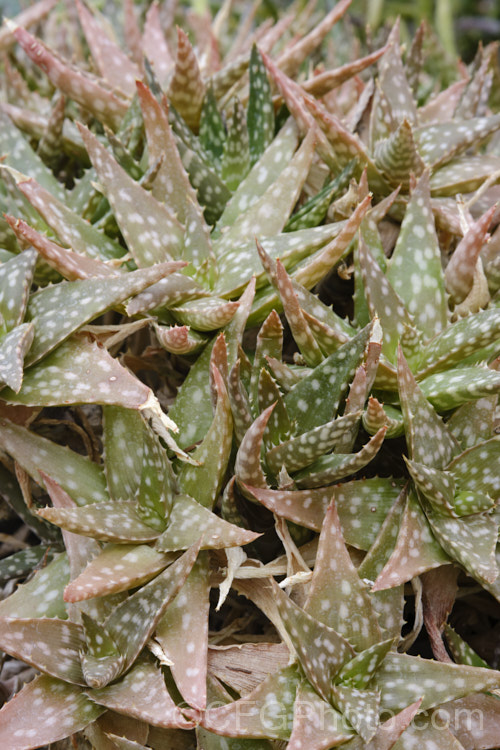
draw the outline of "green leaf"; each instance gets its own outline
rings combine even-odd
[[[492,473],[492,469],[498,460],[500,448],[500,436],[479,443],[466,450],[454,459],[447,468],[455,477],[459,489],[467,490],[473,492],[483,492],[496,500],[500,495],[499,479]]]
[[[37,255],[34,250],[28,249],[0,265],[0,317],[3,334],[11,331],[23,322],[36,263]]]
[[[0,581],[5,582],[15,579],[27,577],[33,570],[39,566],[42,560],[49,562],[53,559],[54,554],[50,545],[46,544],[40,544],[35,546],[20,550],[4,558],[0,562]]]
[[[333,685],[331,691],[332,701],[342,712],[348,718],[349,722],[356,730],[366,742],[369,742],[375,734],[379,725],[379,717],[380,695],[379,691],[369,690],[363,690],[353,687],[341,685]]]
[[[29,581],[21,585],[8,597],[0,602],[0,616],[10,618],[67,618],[67,612],[63,597],[64,588],[68,582],[70,573],[67,554],[63,553],[58,555],[42,569],[37,571]]]
[[[500,372],[484,367],[458,367],[446,372],[438,372],[427,377],[420,382],[420,387],[424,395],[435,408],[443,411],[450,410],[471,400],[498,394],[500,390]]]
[[[391,185],[396,186],[401,185],[407,189],[409,185],[411,175],[420,175],[424,168],[424,164],[419,154],[414,140],[412,128],[410,122],[405,119],[398,127],[396,131],[392,133],[385,139],[376,143],[375,154],[375,163]]]
[[[53,442],[7,420],[0,420],[0,444],[3,450],[13,457],[34,480],[43,486],[39,472],[40,467],[68,492],[76,503],[80,505],[108,500],[105,477],[102,467],[68,448]]]
[[[447,326],[447,305],[441,261],[441,253],[432,215],[429,185],[429,173],[425,171],[413,191],[405,213],[400,232],[387,272],[387,278],[395,291],[403,301],[418,328],[429,338],[438,334]]]
[[[202,549],[222,549],[227,547],[240,546],[253,541],[260,535],[226,522],[204,507],[187,495],[178,495],[175,502],[170,516],[168,529],[156,540],[155,549],[164,552],[185,549],[200,539]]]
[[[273,139],[275,118],[271,90],[265,66],[257,46],[254,44],[251,51],[249,71],[250,79],[250,85],[247,118],[247,122],[249,138],[250,160],[252,165],[260,158]]]
[[[211,156],[215,165],[220,169],[220,163],[223,151],[226,134],[223,121],[218,108],[212,85],[209,85],[206,91],[200,118],[199,135],[200,143],[205,152]]]
[[[249,136],[243,108],[239,100],[235,98],[229,115],[228,124],[228,130],[224,146],[221,163],[221,177],[230,190],[235,190],[247,174],[250,166]]]
[[[496,114],[485,117],[476,117],[466,120],[453,120],[449,122],[441,122],[431,125],[417,128],[414,133],[422,159],[435,169],[449,161],[454,157],[473,146],[478,144],[490,135],[497,131],[500,126],[500,115]]]
[[[320,698],[310,685],[306,681],[302,681],[297,691],[297,695],[294,706],[293,725],[290,740],[287,746],[287,750],[301,750],[301,748],[306,747],[316,750],[327,750],[345,742],[353,733],[348,722],[344,719],[343,715],[334,709],[331,704]]]
[[[34,335],[34,325],[32,323],[20,325],[8,333],[0,342],[0,383],[4,383],[16,393],[20,391],[23,380],[24,359],[32,343]]]
[[[229,399],[223,379],[218,369],[214,368],[212,372],[217,394],[217,403],[213,420],[209,430],[200,446],[190,455],[195,461],[199,462],[199,466],[184,464],[178,478],[179,487],[182,492],[195,498],[198,503],[209,509],[213,508],[218,499],[226,472],[230,456],[232,444],[233,424]]]
[[[285,404],[290,417],[296,420],[298,432],[302,433],[326,423],[333,419],[336,414],[340,401],[362,359],[372,326],[368,325],[351,340],[346,343],[333,353],[291,389],[285,398]]]

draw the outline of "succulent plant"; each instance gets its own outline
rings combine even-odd
[[[94,6],[41,0],[0,30],[3,87],[0,107],[0,471],[2,502],[38,542],[1,559],[0,645],[7,665],[26,663],[32,677],[0,709],[0,739],[6,749],[25,750],[67,741],[86,748],[320,750],[341,745],[352,750],[499,747],[498,663],[478,647],[456,613],[472,591],[485,606],[500,599],[498,544],[500,492],[498,418],[500,332],[499,157],[496,46],[480,48],[472,66],[432,71],[436,40],[423,25],[405,54],[396,24],[383,45],[360,58],[349,0],[341,0],[322,15],[310,2],[273,21],[256,5],[224,4],[214,17],[169,2],[106,4],[104,16]]]

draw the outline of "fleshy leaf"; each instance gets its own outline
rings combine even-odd
[[[163,727],[190,728],[194,725],[185,719],[180,710],[169,695],[162,672],[148,660],[143,658],[118,682],[102,688],[87,691],[87,695],[99,706],[104,706],[109,709],[135,718],[153,725]]]
[[[171,53],[166,39],[162,29],[159,6],[159,2],[152,2],[148,9],[145,18],[142,41],[142,48],[152,63],[156,75],[163,86],[174,65],[174,59]]]
[[[63,598],[63,590],[68,582],[70,573],[67,554],[63,553],[58,555],[42,569],[36,572],[28,582],[21,585],[8,597],[0,603],[0,616],[8,618],[67,618],[67,610]]]
[[[238,99],[235,99],[229,116],[228,125],[228,130],[221,161],[221,174],[222,178],[230,190],[235,190],[249,171],[250,162],[249,145],[249,137],[243,108]]]
[[[158,551],[167,552],[187,548],[200,538],[202,549],[218,549],[246,544],[255,540],[260,535],[238,527],[226,522],[201,505],[195,500],[187,495],[179,495],[176,499],[170,516],[168,529],[157,539],[155,547]]]
[[[261,454],[263,435],[275,405],[271,405],[263,412],[259,416],[248,429],[239,447],[235,463],[235,474],[239,483],[245,484],[249,484],[253,487],[267,488],[267,482],[261,464]]]
[[[43,672],[52,676],[74,684],[85,685],[80,662],[80,652],[84,647],[84,640],[80,626],[65,620],[45,618],[27,619],[18,619],[7,617],[0,617],[0,646],[5,652],[34,666]]]
[[[486,241],[488,229],[496,209],[493,205],[480,219],[471,226],[457,246],[450,259],[445,271],[445,278],[447,289],[455,303],[463,301],[471,289],[477,261],[480,252]]]
[[[59,445],[21,426],[5,420],[1,420],[0,443],[2,449],[12,456],[28,473],[37,482],[43,485],[39,472],[40,467],[69,493],[78,505],[84,505],[88,503],[101,502],[109,499],[107,491],[104,473],[101,466],[64,446]]]
[[[210,85],[206,91],[200,118],[199,135],[200,142],[204,150],[209,154],[216,165],[220,168],[220,161],[223,151],[226,134],[223,121],[217,105],[217,101],[214,94],[213,87]]]
[[[143,584],[149,580],[166,567],[170,560],[169,556],[157,552],[147,545],[133,544],[122,544],[118,545],[108,545],[95,559],[91,561],[78,577],[73,579],[66,587],[64,591],[64,599],[68,602],[74,602],[131,589]]]
[[[395,291],[404,302],[417,327],[429,338],[439,333],[447,325],[447,305],[441,261],[441,255],[431,209],[428,171],[424,173],[413,190],[405,213],[400,232],[387,274],[387,278]]]
[[[93,113],[99,120],[107,124],[114,129],[118,128],[128,109],[127,103],[102,86],[93,78],[66,63],[49,49],[24,29],[18,27],[14,32],[15,37],[30,59],[44,71],[54,85],[69,97],[73,98],[86,109]]]
[[[289,277],[282,263],[277,259],[276,266],[276,278],[277,286],[283,306],[284,312],[291,329],[292,335],[307,365],[314,367],[322,362],[324,358],[316,340],[307,322],[304,317]]]
[[[201,466],[191,466],[185,463],[178,477],[179,487],[183,493],[195,497],[198,503],[208,508],[212,508],[217,501],[225,475],[230,455],[232,443],[232,418],[228,395],[223,379],[218,369],[214,368],[212,372],[217,393],[217,403],[213,421],[211,426],[201,445],[190,455],[195,460],[199,462]]]
[[[454,505],[455,481],[452,473],[434,468],[406,459],[406,463],[411,476],[416,486],[438,512],[454,516],[456,515]]]
[[[230,301],[215,297],[210,297],[184,302],[182,305],[170,307],[170,311],[181,324],[189,326],[201,331],[211,331],[223,327],[229,323],[238,308],[239,304],[237,301]]]
[[[174,598],[184,583],[195,562],[199,549],[199,545],[194,545],[175,562],[149,583],[141,588],[116,607],[104,623],[104,627],[115,643],[124,660],[123,670],[126,670],[133,662],[151,635],[168,605]]]
[[[190,573],[182,589],[170,605],[158,623],[154,637],[159,643],[165,656],[171,661],[171,671],[177,686],[182,696],[187,703],[197,709],[205,710],[207,697],[206,691],[209,599],[210,585],[209,575],[210,571],[208,552],[201,552]]]
[[[324,750],[341,745],[352,735],[352,731],[342,715],[333,708],[331,704],[321,699],[309,684],[303,680],[298,689],[294,707],[292,732],[287,746],[288,750],[301,750],[304,746],[311,750]]]
[[[3,332],[8,332],[23,322],[25,312],[36,263],[37,255],[33,250],[27,250],[0,265],[0,310]]]
[[[308,614],[294,603],[282,590],[275,586],[274,591],[280,616],[288,633],[302,668],[312,686],[326,700],[330,700],[331,683],[345,663],[350,660],[354,654],[352,646],[340,635],[331,628]]]
[[[359,689],[363,689],[367,688],[377,670],[389,651],[394,644],[394,639],[388,639],[369,648],[354,656],[348,663],[344,664],[337,677],[335,682],[347,687],[351,686]]]
[[[415,137],[423,160],[435,169],[471,146],[479,143],[493,133],[497,131],[500,126],[500,116],[497,114],[492,116],[472,118],[465,121],[455,120],[457,121],[443,122],[415,129]]]
[[[291,439],[273,448],[266,453],[266,461],[271,471],[277,473],[284,464],[288,472],[293,472],[311,464],[318,458],[332,449],[344,434],[359,418],[359,413],[354,413],[331,421]]]
[[[158,537],[160,532],[153,527],[143,522],[137,511],[137,504],[133,501],[125,501],[118,503],[109,501],[73,509],[45,508],[39,509],[38,514],[42,517],[59,526],[74,533],[92,537],[104,541],[123,543],[152,541]]]
[[[163,277],[179,269],[184,264],[174,263],[164,263],[154,267],[124,274],[115,278],[99,279],[91,279],[75,282],[63,282],[40,291],[31,296],[27,311],[27,319],[35,323],[35,337],[27,361],[28,365],[35,362],[50,351],[58,344],[83,325],[104,312],[143,290]]]
[[[104,187],[105,193],[111,205],[118,224],[126,240],[128,247],[139,267],[148,266],[175,258],[180,257],[183,239],[183,227],[166,206],[158,201],[124,171],[90,131],[81,126],[80,131],[92,162]]]
[[[450,410],[471,400],[485,397],[500,393],[500,373],[486,367],[463,367],[444,372],[434,373],[420,382],[420,387],[423,394],[434,407],[442,411]]]
[[[42,560],[50,561],[53,557],[52,548],[47,544],[40,544],[29,548],[24,549],[9,555],[0,561],[0,581],[5,582],[14,579],[27,577],[35,568],[39,566]]]
[[[71,403],[97,403],[117,405],[129,408],[138,409],[145,405],[152,391],[126,369],[104,349],[84,336],[74,336],[60,346],[42,361],[25,371],[22,387],[18,393],[7,389],[2,392],[2,396],[8,403],[22,403],[35,406],[60,405]]]
[[[312,373],[303,378],[285,397],[285,404],[291,418],[297,420],[298,432],[302,433],[324,424],[334,418],[341,398],[361,361],[370,335],[371,326],[369,325],[349,341],[332,354],[314,369]]]
[[[335,504],[333,501],[327,510],[321,533],[315,567],[305,607],[306,612],[330,627],[345,638],[358,650],[362,650],[381,640],[379,628],[366,587],[361,581],[346,549]]]
[[[168,94],[170,99],[187,124],[193,131],[197,133],[205,92],[205,88],[198,65],[196,56],[186,33],[178,27],[177,32],[177,54],[174,71],[169,84]]]
[[[450,700],[500,685],[500,673],[493,670],[439,662],[398,653],[389,653],[376,673],[375,681],[382,694],[381,702],[384,708],[399,710],[409,705],[424,695],[420,710],[426,710]]]
[[[93,58],[97,64],[100,74],[116,88],[131,96],[135,92],[135,80],[141,77],[139,69],[129,58],[110,38],[103,30],[95,18],[83,3],[77,0],[76,5],[80,21]]]
[[[288,740],[291,732],[296,693],[301,679],[297,666],[289,666],[269,675],[258,687],[243,698],[220,708],[210,708],[204,713],[200,722],[201,726],[215,733],[230,737],[247,737],[279,739]]]
[[[390,134],[387,138],[377,143],[375,153],[375,163],[384,175],[393,186],[401,185],[407,189],[411,174],[420,175],[425,168],[414,141],[411,124],[405,118],[395,132]]]
[[[26,750],[55,742],[83,729],[97,719],[105,710],[89,700],[79,687],[67,684],[55,678],[42,675],[26,685],[20,693],[4,705],[0,713],[0,742],[13,750]],[[36,712],[32,712],[35,699],[39,701]]]
[[[34,325],[32,323],[20,325],[8,333],[0,342],[0,383],[4,383],[16,393],[21,389],[23,378],[24,359],[32,343],[34,335]]]
[[[331,701],[348,717],[351,724],[367,743],[374,735],[379,725],[379,713],[380,695],[377,691],[371,690],[363,690],[353,687],[341,685],[333,685],[331,692]]]
[[[82,655],[82,668],[87,686],[100,687],[110,682],[120,674],[123,668],[123,657],[119,652],[113,639],[106,630],[83,610],[82,615],[82,624],[85,635],[86,648]]]
[[[460,489],[483,492],[495,499],[499,497],[500,489],[498,480],[491,471],[498,459],[500,447],[500,437],[494,437],[489,440],[481,442],[465,451],[455,458],[447,468],[454,476]]]
[[[453,437],[427,400],[408,366],[401,349],[398,356],[398,380],[401,404],[406,434],[406,438],[411,459],[432,468],[444,468],[458,451],[456,442]]]
[[[334,453],[324,456],[311,465],[297,473],[294,478],[298,486],[302,488],[319,486],[337,481],[364,468],[377,454],[384,440],[386,428],[382,427],[357,453],[351,454]]]
[[[274,110],[270,87],[265,66],[258,48],[254,45],[251,52],[249,69],[250,79],[250,87],[247,120],[249,138],[250,160],[252,165],[257,161],[272,141],[274,133]]]

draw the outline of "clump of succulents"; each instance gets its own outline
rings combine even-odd
[[[485,601],[500,601],[499,528],[500,253],[498,65],[495,45],[480,49],[469,69],[460,64],[450,85],[426,64],[437,41],[423,26],[403,51],[397,23],[381,48],[356,59],[349,0],[341,0],[323,15],[308,3],[273,21],[243,4],[223,5],[213,19],[169,2],[111,4],[104,17],[93,4],[40,1],[0,29],[3,86],[0,105],[0,491],[3,503],[37,542],[1,559],[0,645],[5,665],[28,664],[33,670],[0,710],[0,745],[11,750],[27,750],[63,741],[98,750],[158,748],[326,750],[340,745],[354,750],[494,748],[500,746],[499,671],[464,639],[454,608],[471,591]]]

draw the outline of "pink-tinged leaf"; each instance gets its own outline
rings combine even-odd
[[[104,31],[94,16],[80,0],[76,0],[76,6],[81,25],[83,30],[93,58],[97,65],[100,75],[114,87],[130,96],[134,95],[136,78],[142,78],[139,69]]]
[[[404,302],[417,327],[430,339],[447,326],[447,305],[441,261],[441,253],[432,215],[430,200],[429,174],[426,170],[412,192],[387,274],[387,278],[395,291]]]
[[[85,256],[71,250],[64,248],[50,240],[44,235],[32,228],[22,220],[7,216],[6,220],[18,238],[31,244],[43,258],[65,278],[71,280],[78,280],[100,277],[118,276],[117,270],[96,258]]]
[[[277,312],[273,310],[260,327],[255,346],[255,352],[251,377],[251,385],[250,390],[253,403],[257,403],[258,389],[258,385],[260,378],[260,371],[262,367],[267,367],[267,357],[274,357],[281,360],[283,344],[283,326]]]
[[[168,692],[162,672],[148,660],[143,658],[117,683],[98,689],[88,690],[87,694],[96,704],[156,726],[169,728],[173,727],[185,729],[192,728],[193,723],[185,719],[181,711],[175,704]]]
[[[423,696],[421,710],[426,710],[445,702],[500,685],[500,672],[493,670],[454,664],[447,664],[398,653],[389,653],[375,675],[375,683],[381,690],[383,708],[399,710],[411,704]]]
[[[419,124],[426,125],[452,120],[459,101],[467,84],[467,79],[462,79],[453,83],[447,88],[433,96],[422,106],[418,110],[418,114]]]
[[[0,617],[0,646],[2,650],[14,657],[19,659],[52,676],[74,684],[85,685],[80,662],[80,652],[84,649],[85,643],[82,631],[80,626],[65,620],[44,618],[28,619],[19,619],[7,617]]]
[[[67,554],[63,553],[58,555],[43,568],[37,571],[29,581],[21,585],[9,596],[0,602],[0,616],[8,618],[54,618],[67,619],[67,610],[63,598],[63,589],[68,582],[70,573]]]
[[[174,273],[164,278],[136,296],[126,305],[126,311],[129,316],[133,316],[139,314],[147,312],[154,309],[179,304],[187,300],[199,297],[206,296],[207,292],[202,286],[193,279],[181,273]]]
[[[90,560],[97,556],[100,551],[99,545],[95,540],[82,537],[67,531],[63,531],[62,534],[69,562],[71,575],[71,579],[76,578],[82,571]],[[40,469],[40,475],[54,507],[59,508],[75,508],[75,503],[68,493],[56,482],[49,476]],[[70,617],[72,612],[68,610]]]
[[[311,95],[320,98],[352,77],[356,76],[368,67],[377,62],[386,51],[387,47],[385,46],[366,56],[347,63],[341,67],[319,73],[313,76],[301,84],[305,91]]]
[[[4,451],[14,458],[36,482],[43,485],[40,474],[40,467],[69,493],[77,504],[84,505],[88,503],[99,502],[109,499],[104,473],[102,467],[65,446],[61,446],[30,431],[21,425],[17,425],[7,420],[0,420],[0,445]]]
[[[424,624],[429,637],[433,654],[438,661],[451,662],[450,657],[444,645],[442,636],[445,625],[454,605],[458,589],[457,580],[459,573],[458,567],[448,565],[423,574],[421,581],[423,586],[422,597]]]
[[[192,131],[197,132],[205,93],[205,85],[202,79],[196,56],[186,33],[177,26],[177,53],[174,71],[169,83],[168,94],[170,100]]]
[[[288,75],[293,75],[310,54],[317,49],[335,24],[342,18],[352,1],[353,0],[339,0],[334,7],[311,31],[285,50],[278,58],[277,64],[282,71]]]
[[[492,70],[495,66],[496,53],[494,44],[490,44],[484,48],[479,46],[472,68],[473,72],[470,78],[467,82],[467,87],[464,91],[461,99],[454,113],[454,118],[467,120],[475,116],[483,114],[486,112],[492,84]]]
[[[381,447],[385,436],[386,428],[382,427],[356,454],[345,454],[335,453],[324,456],[308,467],[297,473],[294,478],[300,488],[318,487],[328,483],[336,482],[351,474],[355,473],[363,468],[374,459]]]
[[[153,267],[123,274],[115,278],[101,279],[91,279],[75,282],[64,282],[48,287],[33,295],[28,305],[27,318],[35,323],[35,338],[28,359],[29,364],[34,363],[80,327],[109,309],[141,291],[165,276],[179,269],[184,264],[166,262]]]
[[[86,647],[81,660],[83,672],[87,686],[98,688],[106,685],[122,673],[124,661],[123,657],[119,652],[113,639],[102,625],[82,610],[81,615],[83,630],[85,635]]]
[[[433,715],[440,725],[449,726],[453,733],[461,743],[459,750],[463,747],[469,750],[493,748],[499,745],[500,727],[498,721],[498,699],[496,695],[478,694],[472,694],[463,698],[441,706]]]
[[[399,40],[399,20],[392,29],[387,50],[379,62],[379,80],[381,88],[390,105],[391,111],[395,120],[398,124],[405,119],[412,123],[416,121],[417,110],[413,95],[408,83],[402,62]]]
[[[32,323],[19,325],[6,335],[0,342],[0,384],[5,384],[17,394],[21,388],[23,380],[23,370],[25,357],[32,343],[34,335],[34,327]]]
[[[196,194],[190,183],[175,143],[175,139],[169,122],[166,102],[161,105],[154,96],[149,88],[141,82],[137,82],[137,91],[145,125],[149,157],[151,165],[164,154],[164,159],[153,183],[152,194],[158,201],[167,203],[172,209],[181,223],[185,223],[187,214],[186,208],[189,198],[197,205]]]
[[[226,300],[216,297],[210,297],[185,302],[179,306],[171,306],[169,311],[173,314],[180,324],[189,326],[200,331],[209,331],[216,330],[225,326],[230,322],[239,306],[239,302]]]
[[[290,327],[292,335],[298,347],[304,358],[307,365],[314,367],[323,361],[324,357],[307,322],[304,317],[297,298],[292,286],[291,281],[282,263],[277,259],[276,266],[276,274],[277,288],[283,305],[283,309]]]
[[[398,356],[398,381],[400,398],[405,428],[406,438],[411,459],[432,468],[444,468],[458,451],[457,443],[441,419],[434,410],[422,392],[407,364],[401,349]]]
[[[331,700],[344,715],[348,718],[350,723],[367,743],[375,736],[379,724],[380,694],[378,691],[370,690],[361,690],[355,687],[334,684],[331,689]]]
[[[489,176],[500,169],[500,157],[496,157],[490,153],[460,155],[433,172],[430,183],[432,197],[439,197],[454,196],[460,193],[467,193],[477,191]]]
[[[291,389],[285,398],[285,404],[290,417],[297,421],[297,432],[302,433],[322,425],[334,418],[339,404],[357,368],[361,363],[370,334],[371,326],[369,325],[349,341],[333,353]]]
[[[336,677],[344,664],[352,659],[354,655],[354,650],[348,641],[331,628],[311,616],[295,604],[278,586],[274,584],[273,588],[280,616],[287,631],[305,675],[311,684],[324,700],[330,700],[332,680]]]
[[[278,445],[267,451],[266,456],[266,461],[271,471],[277,474],[284,464],[288,472],[294,472],[312,464],[315,460],[332,450],[344,434],[359,419],[360,413],[355,413],[335,419]]]
[[[420,699],[393,716],[379,726],[376,733],[370,742],[366,743],[360,738],[356,738],[344,744],[345,750],[390,750],[395,747],[395,743],[403,734],[410,725],[419,710],[422,701]],[[400,746],[398,750],[404,750]]]
[[[432,340],[423,348],[419,368],[419,378],[437,371],[449,369],[453,365],[459,365],[464,359],[488,346],[498,339],[500,335],[500,310],[496,307],[468,316],[449,326],[441,333]]]
[[[445,717],[442,719],[437,718],[436,713],[419,713],[402,734],[393,746],[397,750],[412,750],[417,747],[428,748],[446,748],[446,750],[464,750],[464,747],[453,735],[445,722]]]
[[[161,84],[165,84],[174,64],[174,60],[162,29],[158,2],[154,2],[150,5],[146,14],[143,32],[142,45],[143,51],[151,62],[157,77]]]
[[[296,692],[301,679],[297,666],[289,666],[281,669],[270,675],[254,690],[243,698],[219,708],[208,708],[201,718],[200,725],[216,734],[229,737],[250,737],[288,740],[292,729]]]
[[[189,326],[174,326],[168,327],[155,324],[154,327],[156,335],[161,346],[168,352],[179,355],[184,355],[192,353],[204,347],[207,343],[207,338],[199,334],[195,331],[191,331]]]
[[[135,544],[108,545],[82,572],[67,585],[64,591],[64,599],[68,602],[75,602],[119,592],[138,587],[148,581],[167,566],[171,556],[157,552],[147,545]]]
[[[192,707],[203,711],[206,707],[207,695],[206,684],[207,676],[208,623],[210,583],[210,562],[207,552],[201,552],[181,591],[169,606],[156,627],[155,639],[160,645],[164,654],[171,663],[170,667],[176,684],[184,700]]]
[[[117,606],[104,623],[104,627],[116,645],[124,659],[123,670],[125,671],[134,661],[154,631],[160,619],[167,607],[173,600],[183,585],[193,566],[199,550],[199,544],[195,544],[166,569],[150,582],[141,588]]]
[[[413,320],[406,309],[403,301],[393,288],[368,249],[362,233],[359,240],[359,260],[366,298],[371,314],[378,317],[383,331],[382,350],[383,355],[391,362],[395,360],[398,342],[407,327],[413,327]]]
[[[118,503],[110,501],[102,503],[95,503],[89,506],[71,509],[62,509],[46,507],[38,510],[38,515],[63,528],[76,534],[87,536],[103,541],[122,543],[153,541],[158,538],[160,532],[142,521],[137,511],[137,503],[133,501],[125,501]]]
[[[184,493],[196,498],[197,502],[208,508],[213,508],[218,499],[226,472],[232,445],[233,423],[228,395],[223,379],[218,369],[213,368],[212,373],[217,394],[217,403],[213,421],[211,426],[200,446],[190,455],[194,460],[199,462],[201,466],[184,465],[178,477],[179,488]]]
[[[500,496],[500,490],[499,481],[492,469],[496,465],[500,452],[500,437],[498,436],[481,442],[465,451],[455,458],[447,468],[454,476],[459,489],[483,492],[496,499]]]
[[[41,362],[25,371],[23,386],[17,394],[8,389],[2,391],[2,397],[10,403],[22,403],[35,406],[56,405],[75,403],[96,403],[116,405],[134,409],[138,409],[145,405],[151,392],[147,387],[95,342],[91,342],[85,336],[79,337],[75,336],[60,346]]]
[[[258,404],[258,412],[262,412],[270,405],[275,404],[275,407],[268,422],[264,436],[264,443],[268,445],[278,443],[289,438],[294,433],[294,426],[288,415],[280,389],[267,369],[262,368],[259,377],[257,398]]]
[[[179,495],[176,500],[171,513],[167,530],[159,537],[154,548],[163,552],[185,549],[200,539],[202,549],[222,549],[227,547],[240,546],[250,543],[261,535],[229,523],[220,518],[187,495]]]
[[[378,576],[372,589],[373,592],[395,587],[426,571],[450,562],[450,559],[434,536],[428,521],[416,498],[414,493],[410,493],[402,519],[395,547],[387,562]]]
[[[113,209],[114,215],[127,243],[128,247],[138,266],[148,266],[175,258],[180,257],[183,241],[183,227],[166,205],[158,201],[126,173],[92,133],[80,125],[80,132],[92,162],[103,185],[107,197]]]
[[[40,676],[24,687],[12,700],[5,704],[0,712],[0,741],[4,747],[10,750],[29,750],[64,739],[83,729],[98,718],[105,711],[86,696],[79,687],[72,686],[50,676]],[[38,710],[32,709],[35,704]]]
[[[434,169],[451,160],[454,156],[479,143],[499,129],[500,125],[500,114],[483,117],[472,118],[465,121],[453,120],[419,128],[415,130],[415,137],[422,157],[425,163]]]
[[[377,166],[391,185],[396,186],[401,185],[406,189],[410,186],[410,175],[420,175],[424,169],[424,164],[416,147],[410,122],[406,118],[394,132],[385,139],[376,143],[375,154],[375,162]]]
[[[267,488],[267,483],[261,465],[261,456],[262,444],[264,432],[273,410],[274,406],[272,405],[265,410],[253,423],[246,433],[239,447],[235,463],[235,474],[238,482],[242,484],[248,484],[254,487]]]
[[[332,705],[321,698],[306,681],[302,681],[298,688],[293,713],[293,724],[290,739],[286,750],[300,750],[306,746],[309,750],[324,750],[344,744],[353,734],[353,730],[343,715],[335,710]]]
[[[4,333],[10,331],[23,322],[30,289],[34,274],[37,257],[33,250],[29,249],[1,264],[0,269],[0,325]]]
[[[12,19],[14,27],[18,26],[27,28],[40,22],[50,11],[56,4],[56,0],[40,0],[28,7]],[[0,50],[3,51],[15,44],[15,40],[12,27],[4,23],[0,31]]]
[[[134,4],[133,0],[125,0],[123,6],[123,28],[125,43],[130,53],[132,59],[141,69],[144,65],[142,46],[142,37],[141,33],[134,9]]]
[[[248,642],[231,646],[210,646],[208,650],[208,660],[209,676],[215,676],[223,683],[234,689],[241,695],[245,695],[258,686],[269,675],[288,665],[290,653],[285,643],[252,643]]]
[[[370,396],[364,413],[362,419],[364,429],[371,435],[375,434],[381,427],[387,426],[386,438],[397,437],[404,434],[404,426],[401,413],[397,409],[390,406],[386,407],[375,398]]]
[[[46,73],[52,83],[66,95],[91,112],[95,117],[115,130],[119,128],[120,124],[128,109],[127,103],[102,86],[94,79],[64,61],[24,29],[17,27],[13,33],[15,37],[30,59]]]
[[[461,517],[457,519],[448,517],[435,512],[429,512],[427,516],[434,535],[451,558],[456,560],[466,569],[468,573],[482,583],[494,583],[500,573],[495,556],[499,528],[498,521],[486,514],[479,514]]]
[[[235,437],[238,445],[240,444],[253,422],[252,410],[248,394],[240,376],[240,360],[237,360],[230,372],[228,378],[228,394],[231,410]],[[269,422],[265,429],[268,430],[271,422]]]
[[[231,249],[236,245],[247,240],[252,236],[271,236],[282,231],[296,203],[308,174],[315,150],[315,137],[314,132],[310,132],[306,137],[288,165],[282,171],[278,178],[272,183],[258,200],[239,216],[238,220],[214,244],[214,251],[219,255]]]
[[[366,586],[362,583],[346,549],[335,504],[333,500],[326,512],[320,537],[314,572],[309,591],[305,608],[306,612],[343,636],[358,650],[368,648],[381,640],[381,634]]]
[[[85,255],[98,260],[105,260],[121,257],[124,253],[124,249],[116,242],[108,237],[94,226],[81,217],[64,201],[55,196],[43,186],[31,178],[19,179],[16,186],[58,236],[62,243],[81,255]]]

